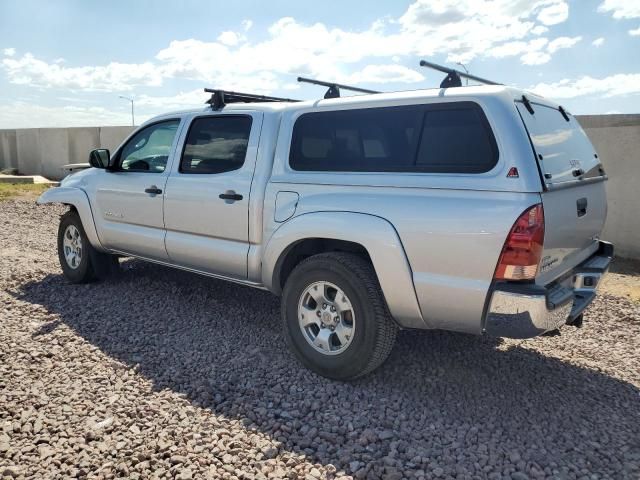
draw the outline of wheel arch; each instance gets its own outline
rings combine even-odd
[[[72,187],[56,187],[46,190],[38,199],[36,204],[44,204],[59,203],[67,205],[72,209],[76,211],[79,216],[88,239],[93,247],[100,251],[105,251],[100,242],[97,232],[89,200],[86,192],[78,188]]]
[[[287,277],[299,262],[308,256],[329,251],[344,251],[358,254],[369,260],[372,264],[391,314],[400,325],[407,328],[428,328],[422,317],[417,299],[410,266],[400,239],[393,225],[385,219],[373,215],[350,212],[338,212],[333,211],[307,213],[294,217],[279,227],[269,240],[265,248],[262,269],[262,282],[272,292],[280,294]]]
[[[284,287],[285,282],[293,270],[300,262],[309,257],[320,253],[331,252],[347,252],[356,254],[366,259],[371,262],[371,258],[366,248],[362,245],[356,242],[324,237],[308,237],[296,241],[285,248],[278,258],[275,265],[272,283],[276,292],[280,292]]]

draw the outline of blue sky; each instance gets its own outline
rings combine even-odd
[[[0,128],[106,125],[130,123],[129,105],[120,95],[135,97],[137,123],[161,112],[201,105],[208,98],[201,90],[205,86],[307,99],[321,97],[322,89],[296,83],[296,76],[304,75],[386,91],[436,87],[443,75],[417,66],[421,58],[455,67],[461,61],[474,74],[525,88],[557,100],[575,114],[616,113],[640,113],[640,0],[399,0],[309,2],[289,0],[219,2],[188,0],[177,2],[160,1],[0,0]]]

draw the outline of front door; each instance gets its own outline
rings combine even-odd
[[[185,139],[180,161],[176,161],[166,185],[165,204],[166,248],[172,263],[205,272],[241,279],[247,279],[247,258],[249,247],[249,197],[257,153],[262,113],[233,114],[196,115],[184,135]]]
[[[110,249],[147,258],[167,261],[168,257],[164,244],[163,200],[171,159],[176,147],[179,119],[172,119],[155,123],[142,129],[132,136],[114,156],[113,161],[114,167],[113,171],[103,171],[97,180],[95,189],[96,207],[95,215],[98,234],[102,245]]]

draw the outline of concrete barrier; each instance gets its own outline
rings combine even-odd
[[[88,161],[88,155],[91,150],[97,148],[107,148],[112,151],[133,131],[134,127],[89,127],[0,130],[0,170],[10,168],[17,168],[20,173],[25,174],[42,175],[55,180],[60,180],[66,174],[61,166],[72,163],[84,163]]]
[[[629,258],[640,258],[640,115],[595,115],[577,117],[592,142],[601,159],[609,179],[607,184],[608,216],[602,238],[614,242],[618,255]]]
[[[600,155],[609,178],[607,189],[609,211],[603,238],[615,242],[618,255],[633,258],[640,258],[640,176],[640,115],[595,115],[577,117]],[[37,129],[0,130],[0,169],[17,168],[20,173],[41,175],[57,180],[64,176],[62,165],[87,162],[89,150],[96,148],[109,148],[112,152],[129,134],[134,127],[90,127],[84,128]]]

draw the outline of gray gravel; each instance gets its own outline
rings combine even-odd
[[[279,300],[267,293],[132,260],[123,260],[121,276],[107,282],[81,286],[70,285],[61,277],[55,252],[55,233],[62,206],[37,207],[25,199],[0,203],[0,477],[37,478],[85,477],[262,479],[267,478],[493,478],[640,478],[640,305],[611,295],[601,296],[587,315],[583,330],[565,329],[562,336],[523,341],[501,340],[441,332],[402,333],[389,360],[373,374],[352,384],[332,382],[315,376],[297,364],[286,349],[280,333]]]

